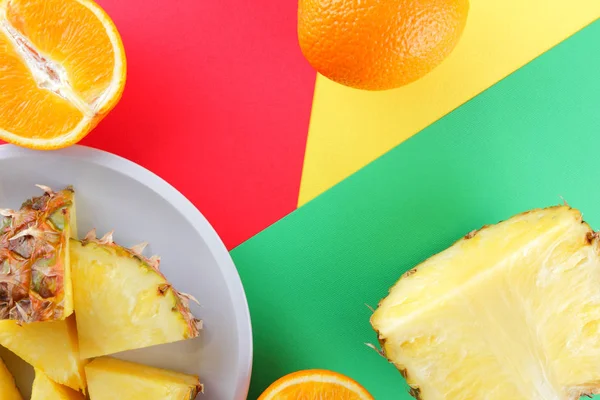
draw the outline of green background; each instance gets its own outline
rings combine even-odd
[[[377,341],[369,323],[371,313],[364,303],[375,306],[401,274],[429,256],[440,251],[469,231],[528,209],[557,204],[562,196],[573,206],[582,210],[587,221],[600,227],[600,22],[596,22],[532,62],[306,205],[232,251],[247,292],[254,329],[255,361],[250,399],[254,399],[272,382],[286,373],[307,368],[331,369],[351,376],[365,386],[376,399],[409,399],[405,384],[397,370],[363,343]]]

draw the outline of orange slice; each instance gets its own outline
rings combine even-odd
[[[117,104],[123,92],[126,73],[126,59],[121,39],[112,21],[98,5],[90,0],[0,0],[0,139],[22,146],[38,149],[54,149],[68,146],[79,141]]]
[[[275,382],[260,396],[258,400],[368,400],[373,400],[373,397],[360,384],[348,377],[335,372],[324,370],[305,370],[286,375]]]

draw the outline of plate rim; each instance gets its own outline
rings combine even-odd
[[[38,151],[24,148],[9,144],[0,145],[0,160],[19,157],[25,155],[35,155],[43,157],[61,156],[91,162],[108,168],[136,180],[162,197],[187,219],[200,236],[204,238],[210,250],[218,264],[225,278],[225,282],[230,292],[238,333],[238,380],[235,391],[235,399],[246,399],[249,392],[253,361],[253,339],[251,318],[246,295],[240,276],[228,250],[214,228],[197,207],[173,186],[156,174],[136,163],[121,156],[99,149],[78,144],[61,150],[45,151]]]

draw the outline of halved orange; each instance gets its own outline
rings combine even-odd
[[[374,399],[360,384],[348,377],[332,371],[315,369],[296,372],[285,376],[273,383],[259,398],[259,400],[370,400]]]
[[[108,16],[97,4],[90,0],[0,0],[0,139],[22,146],[38,149],[54,149],[68,146],[79,141],[118,103],[124,89],[126,73],[126,60],[122,42],[116,27]]]

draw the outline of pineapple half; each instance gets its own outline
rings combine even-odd
[[[114,243],[111,234],[97,240],[94,230],[82,241],[71,240],[71,258],[75,308],[80,349],[82,358],[91,358],[144,347],[178,341],[198,336],[201,322],[193,317],[189,308],[190,296],[180,293],[173,288],[159,270],[159,257],[145,258],[141,253],[146,244],[127,249]]]
[[[46,321],[20,325],[15,321],[5,320],[0,320],[0,345],[11,351],[38,370],[46,374],[54,381],[77,390],[85,390],[84,360],[82,361],[79,354],[74,316],[70,316],[67,320]]]
[[[404,275],[391,290],[372,317],[371,324],[378,333],[384,353],[405,376],[415,397],[425,400],[508,400],[574,400],[600,392],[600,238],[582,219],[580,212],[565,205],[527,212],[495,225],[472,232],[448,249],[432,257]]]
[[[73,311],[72,291],[69,262],[69,238],[71,234],[76,235],[74,192],[71,187],[55,193],[48,187],[38,186],[44,190],[44,195],[27,200],[18,211],[4,209],[0,210],[0,319],[16,320],[25,323],[61,319],[68,317]]]
[[[183,374],[167,370],[155,368],[107,357],[103,357],[94,360],[85,367],[88,378],[89,391],[91,400],[114,400],[115,398],[133,400],[194,400],[198,393],[202,392],[202,386],[197,376]]]
[[[62,385],[58,384],[53,381],[41,371],[36,369],[35,372],[35,378],[33,383],[31,400],[84,400],[85,398],[81,393]]]
[[[15,381],[13,377],[7,368],[2,359],[0,359],[0,400],[23,400],[22,396],[16,386]]]

